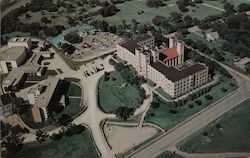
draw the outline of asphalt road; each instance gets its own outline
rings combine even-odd
[[[248,78],[244,75],[220,63],[223,67],[230,71],[237,81],[239,85],[237,92],[226,98],[220,102],[213,106],[211,106],[206,110],[204,112],[198,113],[195,117],[190,120],[186,121],[180,126],[173,130],[156,141],[138,152],[131,156],[133,158],[150,158],[155,157],[163,152],[167,149],[171,151],[175,150],[175,147],[177,143],[186,138],[200,129],[218,118],[235,107],[239,104],[246,99],[250,97],[250,83],[249,78]]]

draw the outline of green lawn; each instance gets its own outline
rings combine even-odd
[[[250,124],[250,98],[244,101],[237,107],[223,116],[199,131],[179,144],[181,150],[188,152],[195,153],[206,153],[229,152],[250,152]]]
[[[151,8],[146,5],[146,1],[142,0],[130,0],[132,1],[127,1],[121,4],[117,4],[116,6],[121,10],[113,16],[109,17],[100,17],[99,15],[99,19],[102,19],[106,21],[110,24],[122,24],[122,20],[126,20],[126,23],[130,23],[133,18],[137,20],[138,22],[143,23],[151,23],[152,19],[157,15],[162,16],[169,17],[171,12],[180,12],[177,5],[176,4],[176,0],[163,1],[166,5],[161,7],[155,8]],[[199,19],[202,19],[208,16],[212,15],[216,15],[222,13],[221,11],[199,4],[198,4],[194,7],[192,6],[188,7],[189,11],[185,13],[181,13],[185,16],[186,15],[190,15]],[[143,9],[144,13],[138,15],[138,11],[142,11]]]
[[[184,158],[174,153],[168,152],[170,151],[166,151],[164,152],[155,158]]]
[[[68,96],[81,96],[81,87],[75,83],[73,82],[71,82],[67,93]]]
[[[151,107],[147,113],[145,120],[147,122],[153,123],[167,130],[173,127],[199,111],[210,105],[216,101],[222,98],[227,95],[233,91],[238,87],[236,86],[231,86],[230,83],[232,83],[236,84],[237,83],[233,80],[225,77],[222,77],[221,83],[213,87],[210,92],[206,93],[213,97],[213,99],[209,101],[205,99],[204,95],[192,101],[188,101],[185,105],[181,107],[178,107],[174,110],[177,110],[177,114],[173,114],[168,111],[173,108],[170,103],[163,100],[158,96],[159,97],[154,97],[154,101],[158,101],[160,103],[160,107],[159,107],[155,109]],[[196,105],[198,104],[194,102],[199,99],[202,103],[201,105]],[[226,88],[228,92],[222,92],[221,89],[222,87]],[[189,105],[193,105],[192,109]]]
[[[126,82],[118,72],[111,72],[110,77],[111,78],[107,81],[104,80],[104,76],[100,81],[99,86],[99,106],[106,112],[113,112],[120,107],[125,106],[132,108],[137,106],[140,105],[142,99],[141,99],[139,94],[139,90],[136,86],[132,86],[128,84],[126,84]],[[122,85],[126,87],[122,88],[121,87]],[[115,80],[112,79],[115,78]]]
[[[81,158],[79,157],[88,158],[98,158],[99,156],[92,141],[90,132],[86,129],[83,133],[71,136],[72,137],[64,137],[60,140],[56,141],[48,141],[40,144],[38,143],[33,143],[25,144],[21,150],[15,153],[9,153],[5,156],[8,158],[20,157],[31,158],[35,158],[33,157],[40,158],[70,158],[68,157],[77,158]]]
[[[30,108],[25,114],[20,115],[22,120],[30,127],[33,128],[41,128],[52,125],[56,125],[58,120],[61,116],[62,114],[66,114],[70,117],[72,117],[84,109],[84,107],[79,105],[82,103],[80,98],[69,98],[69,105],[68,105],[65,107],[64,107],[63,111],[54,114],[52,118],[51,115],[48,120],[41,123],[35,123],[33,120],[33,118],[32,113]]]

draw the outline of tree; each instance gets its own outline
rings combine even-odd
[[[134,109],[132,108],[124,107],[120,107],[116,110],[115,114],[116,112],[116,117],[117,117],[123,120],[128,120],[126,119],[130,117],[128,116],[130,116],[134,113]]]
[[[121,11],[113,4],[106,4],[103,6],[104,7],[100,9],[99,12],[103,17],[113,16],[114,15],[119,11]]]
[[[184,12],[188,11],[187,7],[189,4],[189,0],[179,0],[175,3],[177,4],[180,11]]]
[[[250,4],[244,3],[242,3],[238,5],[238,12],[250,11]]]
[[[139,91],[140,97],[143,99],[145,99],[146,96],[144,88],[140,88]]]
[[[82,41],[82,39],[77,32],[71,32],[73,33],[69,33],[64,36],[64,39],[73,44],[74,43],[81,43]]]
[[[147,0],[146,5],[149,7],[153,7],[158,8],[160,6],[164,6],[165,4],[164,5],[163,0]]]
[[[208,100],[212,100],[214,98],[210,95],[205,95],[205,99]]]
[[[62,47],[63,52],[70,54],[74,53],[74,52],[76,48],[72,45],[67,43],[63,43],[65,44],[62,44],[61,49]]]
[[[36,140],[40,142],[40,143],[45,141],[45,139],[46,141],[49,136],[48,134],[39,130],[36,132]]]
[[[42,23],[46,24],[51,22],[51,20],[50,20],[46,17],[42,17],[41,20]]]
[[[234,5],[228,2],[224,4],[224,8],[226,12],[226,15],[233,14],[235,12],[234,7]]]
[[[155,109],[159,108],[160,106],[159,102],[154,102],[156,101],[152,102],[152,108]]]

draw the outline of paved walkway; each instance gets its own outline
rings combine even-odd
[[[220,11],[225,12],[225,10],[221,8],[211,5],[210,5],[206,3],[202,3],[202,5],[215,9]]]

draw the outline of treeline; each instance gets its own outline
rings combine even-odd
[[[192,51],[188,49],[187,55],[188,53],[188,58],[194,60],[192,61],[204,63],[209,67],[209,75],[210,73],[212,78],[214,75],[215,70],[219,72],[229,78],[232,78],[232,75],[224,68],[216,62],[211,60],[211,59],[205,57],[194,51]]]

